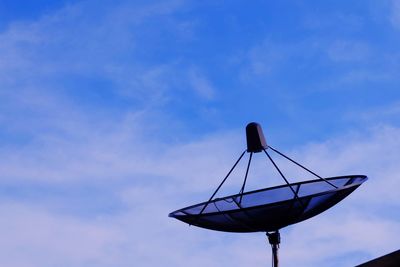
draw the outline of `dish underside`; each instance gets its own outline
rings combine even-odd
[[[329,182],[337,187],[337,188],[320,179],[295,183],[262,189],[215,199],[209,202],[205,202],[174,211],[168,215],[177,219],[192,225],[213,230],[229,232],[266,232],[275,231],[287,226],[310,218],[328,209],[338,203],[361,185],[368,178],[363,175],[351,175],[336,177],[326,178]],[[295,191],[297,196],[292,192]]]

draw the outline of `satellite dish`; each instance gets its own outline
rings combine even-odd
[[[213,230],[228,232],[266,232],[273,251],[273,266],[278,267],[278,251],[280,240],[279,229],[300,222],[317,215],[335,205],[351,193],[367,180],[367,175],[352,175],[323,178],[267,144],[260,125],[253,122],[246,126],[247,148],[240,156],[208,201],[177,210],[169,214],[169,216],[195,226]],[[281,185],[247,192],[244,192],[253,153],[264,152],[286,184]],[[246,152],[250,153],[243,184],[238,194],[213,199],[226,180],[233,171]],[[274,152],[317,177],[318,179],[294,183],[289,182],[270,155],[268,149]]]

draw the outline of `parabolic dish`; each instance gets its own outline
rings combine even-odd
[[[336,204],[346,197],[361,185],[368,177],[364,175],[337,176],[325,179],[337,187],[336,189],[325,181],[320,179],[282,185],[248,192],[215,199],[209,202],[205,202],[174,211],[168,215],[177,219],[192,225],[213,230],[229,232],[265,232],[276,231],[287,226],[310,218],[328,209]],[[292,189],[296,192],[297,198],[293,193]]]

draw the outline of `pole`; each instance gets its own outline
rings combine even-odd
[[[279,263],[278,256],[278,252],[280,241],[280,234],[278,230],[270,233],[267,232],[266,234],[268,237],[269,243],[271,244],[272,252],[272,257],[273,267],[278,267]]]

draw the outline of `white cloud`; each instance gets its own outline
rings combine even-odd
[[[145,6],[136,10],[134,6],[123,6],[107,11],[104,17],[102,11],[93,11],[94,21],[87,21],[85,13],[90,10],[85,3],[70,7],[36,22],[13,25],[1,35],[0,49],[1,117],[2,126],[13,134],[27,135],[29,139],[0,147],[0,183],[5,189],[1,207],[0,233],[2,237],[0,265],[9,266],[187,266],[189,259],[191,266],[263,266],[270,261],[269,247],[263,234],[237,235],[213,232],[187,226],[166,216],[174,209],[203,200],[210,195],[244,147],[244,138],[235,131],[216,133],[190,142],[178,136],[171,142],[162,138],[172,129],[179,129],[180,125],[161,111],[152,110],[154,103],[146,105],[147,101],[163,102],[174,97],[174,74],[181,73],[199,96],[207,100],[215,99],[216,91],[211,81],[197,68],[193,66],[194,72],[180,71],[177,62],[132,64],[139,41],[141,21],[161,18],[181,5],[176,1],[158,5]],[[335,210],[282,232],[282,260],[287,262],[287,266],[299,266],[324,261],[330,253],[340,255],[362,250],[365,254],[363,259],[387,252],[395,246],[392,237],[398,235],[398,222],[389,216],[367,216],[368,212],[398,208],[398,177],[399,128],[387,127],[368,132],[342,136],[324,143],[305,145],[288,153],[323,175],[335,175],[360,172],[372,178]],[[102,75],[109,79],[123,97],[140,98],[144,104],[131,106],[120,113],[102,113],[100,104],[91,109],[75,102],[67,90],[73,90],[78,94],[87,89],[78,84],[67,88],[57,84],[59,78],[68,81],[78,74],[87,77]],[[251,73],[255,75],[268,74],[273,65],[285,57],[283,52],[266,44],[255,48],[248,54]],[[116,212],[93,211],[83,215],[70,206],[78,204],[82,207],[102,205],[92,191],[83,189],[97,187],[110,194],[110,199],[118,208]],[[264,164],[255,162],[256,171],[251,173],[253,186],[261,184],[262,178],[274,182]],[[242,175],[238,173],[228,181],[227,191],[240,186]],[[36,187],[47,186],[57,191],[45,198]],[[83,190],[74,195],[79,201],[72,202],[68,193],[72,185]],[[38,191],[33,199],[25,196],[22,185]],[[321,252],[310,259],[304,249],[311,244],[313,250]],[[375,235],[363,235],[379,228]],[[132,52],[126,59],[125,51]],[[371,242],[376,238],[382,238],[376,243]],[[7,192],[10,187],[17,193]]]
[[[120,212],[109,214],[99,214],[99,220],[81,218],[79,214],[64,215],[48,208],[46,204],[39,209],[21,200],[13,199],[17,204],[4,204],[2,210],[4,236],[13,235],[13,240],[2,260],[10,266],[52,266],[72,262],[76,267],[91,264],[98,266],[125,266],[131,263],[155,266],[186,266],[188,256],[194,266],[211,266],[251,264],[255,266],[264,266],[270,259],[269,247],[263,234],[241,235],[219,233],[188,226],[166,216],[172,210],[207,198],[234,161],[232,157],[237,151],[233,147],[243,147],[237,135],[231,136],[222,133],[190,144],[177,144],[163,147],[158,153],[141,153],[153,141],[145,138],[131,143],[123,137],[112,143],[107,135],[96,136],[97,141],[74,152],[76,168],[60,168],[70,157],[60,157],[48,150],[53,160],[36,157],[25,174],[26,179],[45,168],[54,173],[61,170],[64,176],[76,179],[75,183],[82,184],[91,183],[107,187],[123,202]],[[350,264],[362,262],[395,249],[399,226],[397,220],[374,212],[384,210],[398,209],[399,197],[396,189],[400,186],[396,175],[398,171],[399,143],[397,139],[399,128],[377,129],[368,133],[344,136],[321,144],[311,144],[287,153],[322,175],[335,175],[359,173],[370,175],[371,179],[364,184],[347,199],[331,210],[317,217],[282,231],[281,257],[286,266],[306,266],[320,264],[336,256],[346,258],[347,253],[361,253],[359,262],[350,258]],[[98,182],[98,177],[119,176],[128,186],[113,186],[116,180],[110,178],[106,184]],[[61,150],[81,145],[68,142]],[[49,252],[52,256],[47,263],[43,251]],[[239,188],[241,182],[239,178],[231,187]],[[25,227],[27,221],[37,231]],[[130,132],[121,132],[118,136],[128,136]],[[69,180],[61,181],[60,186],[67,185]],[[86,155],[88,147],[96,150]],[[19,251],[22,244],[27,248],[24,252]],[[58,236],[66,242],[60,242],[54,236]],[[318,253],[309,254],[309,249]],[[60,149],[55,146],[51,146],[55,150]]]
[[[16,90],[16,86],[20,87],[38,87],[34,90],[63,90],[67,91],[90,90],[96,90],[96,88],[82,88],[78,85],[73,88],[65,88],[65,81],[70,83],[76,79],[100,79],[113,87],[114,93],[120,93],[124,97],[129,97],[147,102],[159,100],[163,104],[165,91],[174,83],[173,77],[178,76],[180,66],[176,66],[174,58],[167,59],[167,63],[152,62],[147,55],[158,47],[158,42],[162,41],[158,35],[167,33],[178,38],[184,38],[181,33],[181,24],[186,22],[175,20],[171,15],[184,5],[181,1],[165,1],[161,3],[149,3],[145,5],[121,3],[112,6],[102,5],[93,8],[94,2],[87,1],[68,6],[50,15],[45,16],[36,21],[11,24],[5,31],[0,34],[0,82],[2,90]],[[148,29],[142,26],[148,24],[148,20],[160,26]],[[146,36],[149,31],[153,32],[151,36]]]
[[[365,110],[363,109],[356,112],[352,111],[345,115],[345,119],[349,121],[356,122],[363,125],[379,125],[390,124],[391,122],[395,122],[398,117],[400,113],[400,102],[394,101],[393,103],[385,105],[370,108]]]
[[[400,2],[396,0],[392,0],[392,4],[391,15],[390,20],[392,24],[395,28],[399,28],[400,30]]]
[[[216,91],[215,89],[207,78],[198,71],[200,70],[196,70],[192,68],[189,72],[189,79],[192,86],[197,93],[202,97],[207,100],[211,100],[215,98]]]
[[[311,30],[331,31],[339,27],[342,31],[351,32],[356,32],[360,31],[365,24],[365,17],[361,17],[359,14],[340,12],[327,12],[323,15],[315,9],[311,14],[307,14],[304,18],[303,24],[306,29]]]
[[[112,252],[112,248],[109,244],[118,243],[121,237],[117,229],[112,229],[108,226],[100,222],[91,221],[87,222],[74,218],[57,214],[52,214],[43,209],[30,204],[8,203],[2,203],[0,209],[3,215],[0,221],[0,230],[3,237],[0,243],[1,252],[0,264],[4,266],[86,266],[92,266],[100,262],[103,264],[114,260],[109,257]]]
[[[293,227],[287,234],[282,236],[282,252],[281,250],[282,264],[289,266],[315,266],[319,265],[330,266],[337,266],[339,261],[340,265],[347,266],[353,266],[385,254],[397,249],[396,241],[393,237],[399,235],[399,223],[372,215],[363,215],[351,209],[346,212],[340,211],[340,207],[336,207],[334,212],[329,212],[320,216],[320,218],[314,218],[307,222],[301,223]],[[345,258],[352,254],[354,257]]]
[[[246,61],[249,63],[245,71],[244,78],[248,75],[253,75],[258,76],[267,75],[274,71],[278,68],[290,57],[291,53],[291,47],[284,44],[276,44],[270,40],[266,40],[262,43],[252,48],[248,53]]]
[[[345,61],[368,61],[370,53],[370,48],[366,43],[355,41],[339,40],[331,44],[328,50],[328,54],[331,60],[338,62]]]

